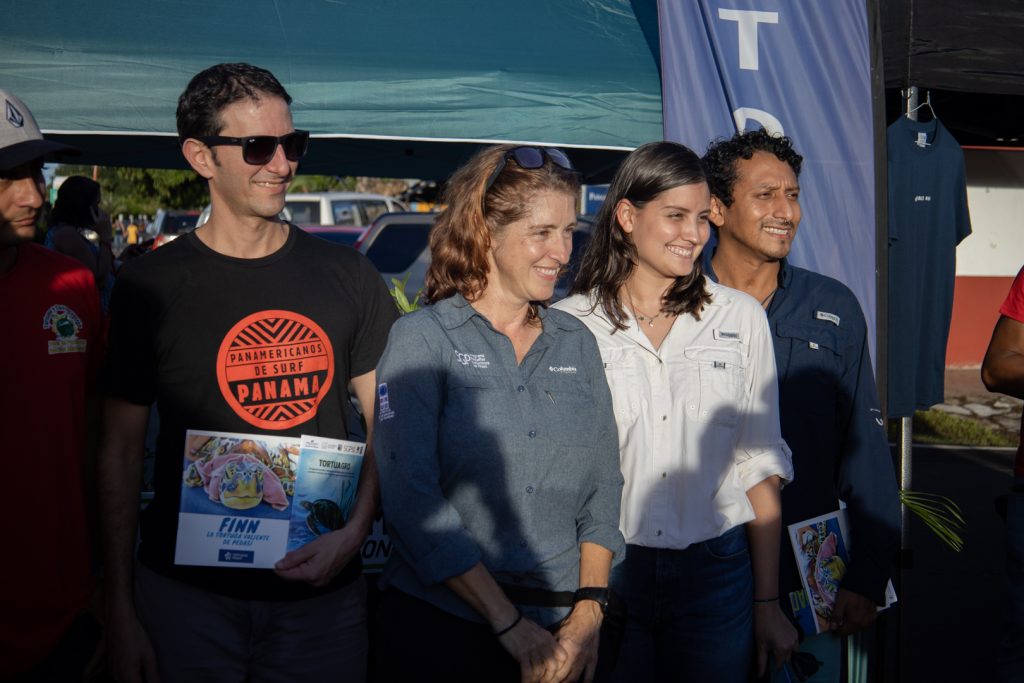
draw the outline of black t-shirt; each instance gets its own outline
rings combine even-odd
[[[347,439],[348,380],[374,370],[397,312],[382,278],[367,259],[351,248],[317,239],[292,226],[284,247],[261,259],[237,259],[214,252],[191,233],[129,264],[121,271],[112,300],[109,358],[105,374],[106,393],[140,405],[157,404],[161,424],[156,450],[153,503],[142,513],[139,561],[156,571],[222,594],[245,599],[273,600],[306,598],[325,590],[280,579],[269,570],[174,565],[186,430],[193,429],[295,436],[306,434]],[[349,583],[361,570],[358,556],[327,589]]]

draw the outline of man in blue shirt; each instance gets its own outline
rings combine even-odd
[[[870,362],[865,319],[855,296],[846,286],[831,278],[788,264],[787,258],[801,218],[798,177],[802,161],[789,139],[762,131],[738,133],[730,139],[713,143],[704,158],[712,196],[711,223],[717,228],[718,246],[705,252],[705,269],[712,279],[756,297],[766,309],[773,336],[779,379],[782,435],[792,450],[795,480],[782,491],[783,532],[780,560],[780,598],[785,609],[792,611],[791,593],[802,590],[795,558],[785,530],[788,525],[837,510],[841,499],[846,503],[852,556],[839,588],[829,626],[833,633],[809,634],[800,649],[812,653],[825,664],[813,680],[839,681],[840,638],[869,626],[876,616],[876,605],[882,605],[898,542],[900,514],[896,483]]]

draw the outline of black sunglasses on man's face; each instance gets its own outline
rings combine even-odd
[[[248,164],[261,166],[270,162],[273,158],[280,143],[287,160],[294,162],[299,161],[307,152],[310,132],[302,130],[296,130],[291,133],[279,137],[271,136],[252,136],[243,138],[220,136],[204,136],[196,138],[208,146],[228,145],[241,146],[243,160]]]

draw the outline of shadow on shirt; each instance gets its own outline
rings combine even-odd
[[[858,366],[843,367],[842,358],[858,355],[849,351],[842,356],[825,347],[811,357],[819,363],[808,367],[807,354],[790,353],[784,376],[780,378],[780,405],[782,434],[793,453],[794,481],[782,490],[783,530],[780,552],[780,581],[783,594],[800,589],[800,580],[786,526],[838,510],[840,499],[846,503],[852,553],[842,587],[880,601],[886,582],[892,573],[899,544],[900,506],[898,498],[895,471],[873,382],[857,382]],[[871,392],[871,396],[855,396],[856,391]]]
[[[501,381],[473,386],[447,372],[443,374],[440,406],[419,405],[422,415],[402,415],[397,412],[410,404],[390,404],[396,414],[389,416],[379,408],[375,437],[376,456],[381,476],[382,507],[394,548],[381,581],[468,619],[471,608],[444,585],[443,580],[465,573],[480,560],[499,583],[548,590],[573,590],[579,578],[578,518],[594,482],[576,480],[560,474],[569,468],[566,459],[585,457],[580,446],[540,432],[545,428],[523,424],[515,395]],[[385,378],[392,397],[406,387],[435,387],[439,377],[424,369]],[[526,615],[545,624],[544,611],[523,610]],[[597,426],[580,425],[581,432]],[[532,411],[525,419],[537,418]]]

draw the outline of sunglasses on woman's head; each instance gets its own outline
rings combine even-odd
[[[265,165],[273,159],[278,145],[282,147],[287,161],[298,162],[307,152],[310,132],[302,130],[296,130],[291,133],[279,137],[262,135],[242,138],[219,136],[204,136],[196,138],[208,146],[229,145],[242,146],[242,157],[245,162],[252,165]]]
[[[551,160],[556,165],[566,170],[575,172],[573,165],[565,153],[558,148],[534,146],[519,146],[510,149],[505,153],[496,168],[489,176],[485,186],[485,193],[490,188],[504,169],[509,159],[513,159],[521,168],[530,170],[542,168],[546,158]]]

